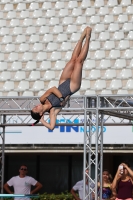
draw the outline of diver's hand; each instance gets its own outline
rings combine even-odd
[[[45,122],[44,117],[43,115],[40,120],[41,123]]]
[[[64,107],[66,105],[66,101],[64,100],[60,103],[61,107]]]

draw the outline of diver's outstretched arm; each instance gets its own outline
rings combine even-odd
[[[44,116],[41,117],[40,122],[46,127],[51,130],[53,130],[55,126],[56,122],[56,115],[54,111],[54,109],[50,111],[50,116],[49,114],[50,119],[50,123],[48,123],[44,120]]]

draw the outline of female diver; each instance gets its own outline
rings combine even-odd
[[[89,43],[91,35],[91,29],[90,27],[86,27],[81,35],[81,36],[73,52],[72,56],[70,60],[66,65],[63,71],[59,81],[59,86],[58,88],[54,87],[50,88],[40,97],[40,102],[42,103],[38,105],[33,108],[31,112],[31,115],[33,119],[37,120],[33,125],[37,124],[40,121],[43,125],[49,129],[53,130],[55,126],[57,114],[61,111],[62,107],[65,106],[66,103],[71,95],[78,91],[80,88],[82,77],[82,72],[83,64],[87,56],[89,47]],[[49,112],[50,122],[48,123],[44,120],[44,116],[43,116],[45,112]],[[85,42],[82,48],[82,45],[82,44],[85,38]]]

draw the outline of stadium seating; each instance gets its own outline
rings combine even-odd
[[[16,89],[15,88],[16,91],[20,92],[24,91],[29,90],[29,82],[24,80],[21,80],[18,85]]]
[[[16,91],[9,91],[7,94],[7,96],[11,96],[14,97],[18,96],[18,92]]]
[[[6,81],[4,84],[2,89],[0,90],[5,91],[9,91],[14,90],[14,82],[12,81]]]
[[[121,89],[117,91],[117,94],[128,94],[128,90],[123,90]]]
[[[102,59],[100,62],[99,66],[97,68],[103,69],[107,69],[111,67],[111,61],[108,59]]]
[[[102,90],[106,88],[106,81],[104,80],[99,80],[101,79],[97,80],[96,80],[94,84],[94,87],[92,89],[97,91],[98,90]]]
[[[114,68],[119,69],[126,67],[126,60],[124,59],[118,59],[115,61]]]
[[[7,62],[0,62],[0,71],[2,71],[7,70]]]
[[[110,79],[110,80],[116,77],[116,70],[114,69],[107,69],[103,77],[101,78],[103,79],[107,80],[105,79]]]
[[[57,84],[62,71],[66,64],[71,58],[73,50],[80,37],[83,30],[89,25],[92,27],[91,41],[88,53],[85,61],[83,65],[83,75],[81,87],[77,94],[84,94],[88,95],[95,94],[128,94],[133,88],[132,80],[133,58],[133,50],[132,46],[133,34],[133,4],[131,0],[107,0],[97,0],[93,1],[89,0],[84,0],[80,1],[74,0],[64,1],[66,0],[59,1],[53,0],[49,1],[39,0],[40,1],[30,0],[23,1],[21,0],[1,0],[0,5],[0,79],[3,85],[1,86],[0,91],[8,96],[16,96],[20,95],[25,96],[33,96],[37,94],[40,96],[44,93],[44,87],[45,85],[45,90],[53,84]]]

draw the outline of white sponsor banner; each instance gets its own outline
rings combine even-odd
[[[54,130],[52,131],[49,130],[43,126],[33,126],[14,127],[16,126],[10,127],[6,127],[5,142],[5,144],[83,144],[84,142],[84,127],[78,126],[74,125],[76,126],[56,126]],[[115,126],[115,123],[114,126],[104,126],[103,129],[103,140],[104,144],[132,144],[133,142],[133,130],[132,126]],[[118,122],[122,121],[118,118],[112,117],[109,118],[105,116],[104,118],[105,122],[108,118],[108,122]],[[92,126],[92,130],[90,130],[94,133],[92,136],[92,143],[95,143],[96,130],[96,126]],[[70,117],[69,116],[65,118],[65,119],[60,116],[58,118],[58,122],[60,123],[64,123],[67,121],[65,120],[69,121]],[[80,116],[73,121],[76,123],[82,123],[84,120],[84,116]],[[124,120],[123,123],[128,123],[128,120]],[[87,132],[89,132],[89,127],[87,127]],[[95,122],[95,118],[93,118],[94,124]],[[1,127],[1,131],[2,133],[2,129]],[[100,126],[99,129],[100,131]]]

